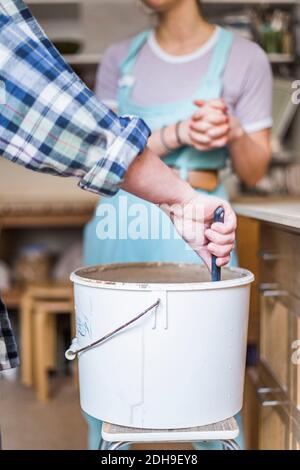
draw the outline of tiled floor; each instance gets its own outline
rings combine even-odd
[[[87,427],[80,410],[78,392],[71,379],[54,380],[55,393],[52,399],[46,405],[38,402],[32,389],[25,388],[17,381],[0,380],[0,426],[2,433],[2,445],[5,450],[80,450],[86,448],[87,436]],[[192,449],[191,444],[176,443],[151,444],[135,445],[135,449]],[[238,443],[242,446],[241,436]]]
[[[47,404],[42,404],[37,401],[32,390],[22,386],[17,382],[12,382],[5,380],[0,380],[0,423],[2,434],[2,445],[4,449],[32,449],[36,450],[45,449],[54,449],[58,450],[65,449],[84,449],[86,445],[86,425],[81,413],[78,400],[78,394],[72,382],[64,380],[62,385],[57,389],[54,398]]]
[[[64,379],[61,383],[55,381],[55,394],[48,404],[42,404],[38,402],[32,389],[25,388],[18,382],[0,379],[0,425],[2,433],[2,445],[5,450],[65,450],[86,449],[87,429],[79,407],[78,393],[71,380]],[[191,445],[172,443],[174,444],[146,445],[136,445],[135,448],[140,449],[191,449]]]

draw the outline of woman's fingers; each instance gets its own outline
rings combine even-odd
[[[191,118],[191,122],[194,124],[196,122],[200,120],[203,120],[215,125],[220,124],[228,123],[229,119],[228,115],[221,112],[207,107],[203,107],[201,110],[193,114]]]
[[[199,121],[190,124],[190,130],[189,135],[191,140],[195,143],[208,145],[210,142],[214,141],[214,147],[221,147],[227,144],[229,131],[229,127],[227,123],[220,125],[213,125],[207,121],[203,120],[204,121]]]
[[[205,106],[210,106],[216,109],[219,109],[223,111],[227,111],[227,106],[223,99],[213,99],[211,100],[206,101],[202,100],[195,100],[194,103],[196,106],[201,107]]]
[[[193,142],[193,143],[204,144],[210,144],[211,140],[211,138],[204,133],[198,132],[191,130],[190,129],[190,134],[189,132],[190,137]]]
[[[199,119],[201,120],[191,120],[190,125],[190,129],[197,132],[204,132],[204,133],[211,129],[213,129],[213,124],[204,119]]]
[[[194,100],[194,104],[199,107],[201,107],[205,105],[206,103],[206,101],[204,100],[200,100],[201,99],[197,100]]]
[[[226,136],[219,139],[213,139],[211,142],[211,147],[214,148],[221,148],[225,146],[228,142],[228,137]]]
[[[227,136],[223,138],[211,140],[204,135],[206,134],[194,134],[190,133],[190,137],[192,142],[192,145],[198,150],[207,151],[205,150],[210,150],[214,148],[221,148],[225,146],[227,144],[228,140]]]
[[[201,144],[193,143],[193,147],[197,150],[201,151],[205,151],[205,152],[210,150],[214,147],[210,144]]]
[[[225,136],[228,135],[229,130],[229,126],[228,124],[224,124],[224,125],[215,126],[207,129],[207,134],[210,138],[217,139]]]

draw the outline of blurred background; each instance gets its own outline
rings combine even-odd
[[[0,287],[9,310],[22,354],[22,368],[2,374],[0,406],[1,423],[4,448],[41,449],[80,449],[86,447],[86,426],[79,409],[76,371],[64,360],[64,350],[69,344],[73,327],[72,290],[68,281],[69,273],[82,264],[82,233],[84,225],[91,217],[98,198],[77,188],[73,181],[29,172],[0,158]],[[300,196],[300,110],[291,103],[291,83],[300,77],[300,3],[295,0],[254,1],[250,0],[201,0],[202,8],[207,18],[259,43],[268,54],[274,73],[273,108],[274,125],[272,139],[273,156],[268,175],[250,192],[238,183],[228,167],[224,172],[224,178],[230,188],[232,199],[240,201],[248,198]],[[150,25],[153,19],[139,8],[134,0],[26,0],[28,5],[56,46],[83,80],[93,89],[97,67],[104,51],[110,44],[130,36]],[[252,238],[246,243],[250,250],[244,250],[245,238],[239,247],[240,264],[255,271],[257,267],[253,257],[257,246],[258,226],[243,219],[240,225],[241,234]],[[253,292],[249,333],[249,364],[255,363],[258,338],[259,311],[257,294]],[[247,446],[256,445],[250,439]]]

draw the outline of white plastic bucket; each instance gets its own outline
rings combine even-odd
[[[79,269],[70,276],[74,283],[77,333],[75,348],[79,349],[94,342],[130,320],[159,299],[161,304],[154,310],[101,344],[78,354],[81,408],[90,415],[107,422],[131,427],[159,429],[192,427],[214,423],[235,415],[242,408],[249,302],[250,284],[254,279],[253,273],[239,268],[223,268],[221,282],[211,283],[206,267],[195,265],[161,264],[132,264],[110,265]]]

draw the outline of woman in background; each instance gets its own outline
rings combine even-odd
[[[148,146],[197,190],[227,199],[227,192],[219,177],[219,171],[225,167],[229,158],[236,174],[243,183],[251,187],[265,174],[270,158],[270,145],[272,78],[271,70],[266,55],[258,45],[206,21],[203,17],[197,0],[144,0],[140,1],[158,16],[156,29],[142,32],[134,38],[111,46],[104,55],[97,78],[96,93],[99,98],[120,114],[136,115],[143,118],[153,131]],[[121,262],[183,262],[198,263],[199,259],[191,250],[187,250],[185,242],[174,237],[165,240],[160,232],[157,238],[142,238],[132,241],[127,235],[113,240],[106,238],[101,228],[105,200],[101,199],[94,218],[86,227],[84,248],[86,264],[97,264]],[[121,191],[108,202],[113,205],[119,217],[125,217],[137,202],[145,208],[143,216],[150,223],[149,232],[153,233],[153,206]],[[98,421],[91,419],[90,448],[96,448],[102,424]],[[120,210],[121,198],[126,198],[127,212]],[[235,254],[230,264],[236,264]]]

